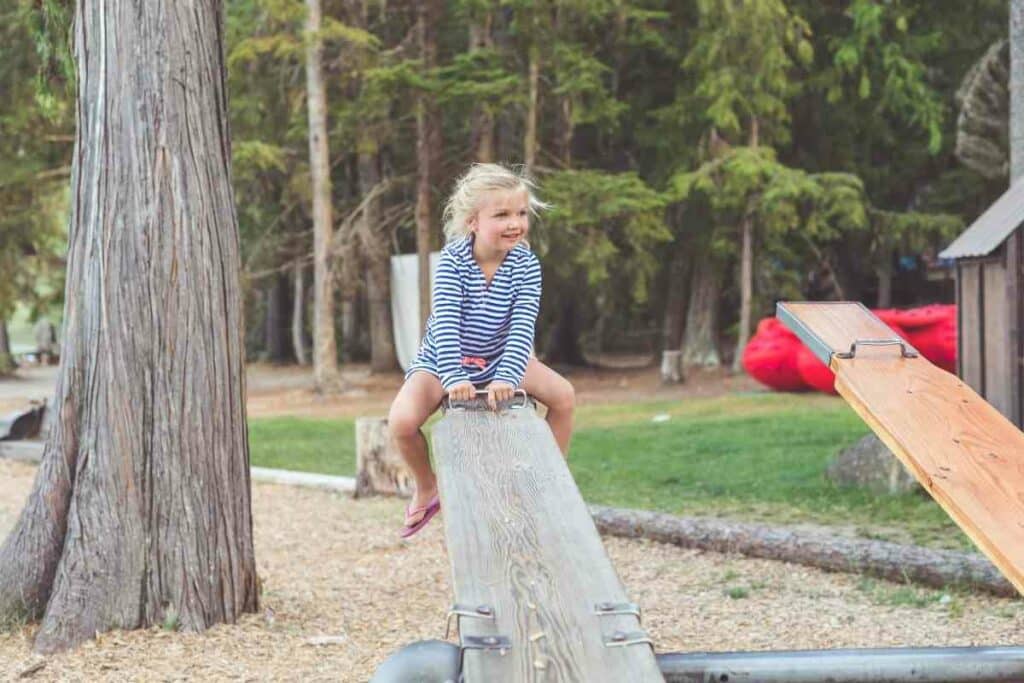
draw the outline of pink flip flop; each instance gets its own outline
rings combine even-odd
[[[418,512],[423,511],[424,513],[423,517],[413,525],[406,525],[403,529],[400,535],[401,538],[408,538],[423,528],[440,509],[440,502],[439,498],[436,494],[425,506],[414,508],[408,507],[406,511],[406,518]]]

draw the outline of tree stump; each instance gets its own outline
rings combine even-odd
[[[397,448],[390,439],[386,418],[357,418],[356,423],[356,486],[354,497],[358,498],[376,494],[393,495],[410,497],[415,487],[414,481]]]
[[[682,364],[682,352],[679,350],[665,350],[662,353],[661,370],[660,368],[661,379],[663,384],[677,384],[682,383],[684,378]]]

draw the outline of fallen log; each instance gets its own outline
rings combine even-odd
[[[816,532],[709,518],[688,518],[641,510],[619,509],[592,505],[589,509],[601,534],[632,538],[645,538],[682,547],[795,563],[831,571],[859,573],[902,583],[909,581],[937,588],[956,586],[973,588],[1004,597],[1015,597],[1017,592],[1009,581],[1003,577],[993,564],[979,554],[926,548],[889,542],[841,536],[826,531]]]

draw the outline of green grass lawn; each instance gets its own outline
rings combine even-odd
[[[863,536],[915,542],[940,547],[967,548],[970,544],[940,508],[924,495],[876,496],[861,490],[836,488],[823,477],[825,465],[837,451],[867,433],[867,428],[841,399],[816,395],[766,394],[757,393],[709,399],[588,406],[580,410],[569,464],[586,500],[594,503],[656,510],[687,515],[718,515],[753,521],[842,525]],[[252,457],[254,465],[346,475],[354,474],[354,421],[291,418],[250,419]]]
[[[249,429],[251,460],[254,466],[349,476],[355,476],[355,432],[353,419],[336,420],[312,419],[289,417],[249,419]]]

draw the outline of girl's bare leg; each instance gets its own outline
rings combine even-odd
[[[570,382],[534,357],[530,357],[521,386],[529,394],[535,397],[548,408],[547,421],[563,454],[567,457],[574,424],[575,392]]]
[[[428,444],[421,430],[422,426],[438,407],[444,395],[444,391],[438,378],[427,372],[420,371],[410,376],[403,385],[391,406],[388,419],[389,431],[415,480],[416,488],[411,504],[413,508],[425,506],[437,492],[436,478],[430,466]],[[422,512],[412,516],[408,522],[414,523],[422,517]]]

